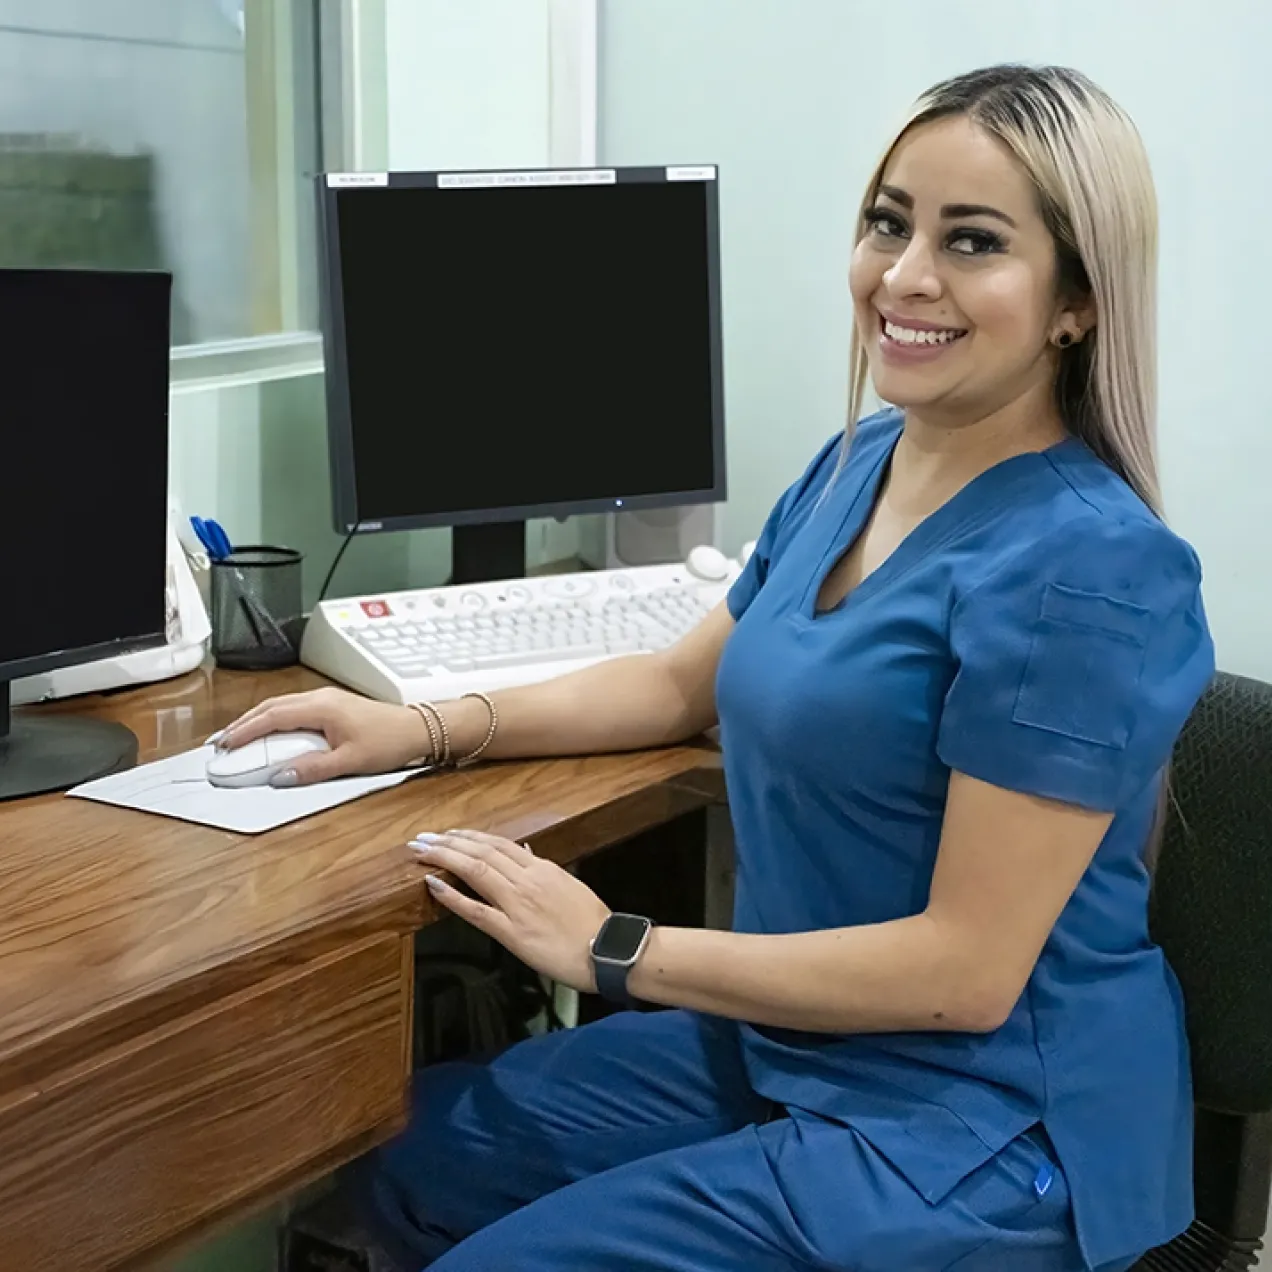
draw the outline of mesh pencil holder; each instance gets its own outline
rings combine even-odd
[[[211,565],[212,651],[218,666],[239,670],[269,670],[297,664],[303,627],[303,554],[290,548],[263,546],[244,546]]]

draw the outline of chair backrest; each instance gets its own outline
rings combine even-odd
[[[1197,1104],[1230,1113],[1249,1114],[1272,1110],[1272,685],[1220,672],[1199,703],[1178,741],[1171,777],[1171,799],[1151,904],[1151,927],[1180,980],[1185,997]]]

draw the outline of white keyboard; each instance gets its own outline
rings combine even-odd
[[[713,549],[697,548],[685,563],[551,576],[342,599],[321,603],[308,622],[302,646],[303,663],[336,681],[378,700],[400,702],[450,699],[475,690],[492,691],[549,679],[611,658],[666,648],[697,624],[725,595],[740,571],[738,564]]]

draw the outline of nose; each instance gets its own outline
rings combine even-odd
[[[934,254],[923,236],[915,234],[908,243],[905,250],[884,274],[884,283],[891,295],[898,299],[938,299],[941,293],[942,285]]]

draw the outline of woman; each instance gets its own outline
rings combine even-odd
[[[720,721],[738,852],[735,933],[654,928],[610,923],[600,945],[629,969],[588,956],[609,911],[580,881],[511,842],[461,831],[422,838],[420,859],[468,883],[481,901],[429,877],[438,900],[556,980],[664,1005],[521,1045],[490,1064],[446,1066],[421,1075],[414,1125],[378,1161],[378,1203],[418,1262],[444,1269],[815,1269],[1051,1272],[1125,1267],[1191,1221],[1190,1084],[1177,985],[1146,931],[1147,857],[1172,743],[1214,669],[1194,553],[1159,521],[1154,446],[1155,209],[1151,178],[1134,126],[1102,92],[1071,70],[1001,67],[956,78],[925,95],[869,183],[852,264],[854,420],[869,376],[889,409],[830,442],[775,508],[728,603],[667,654],[615,661],[551,683],[440,708],[456,754],[490,741],[488,756],[577,753],[672,744]],[[393,766],[435,749],[435,717],[327,691],[262,706],[231,731],[231,746],[278,728],[322,728],[335,748],[292,776],[297,782]]]

